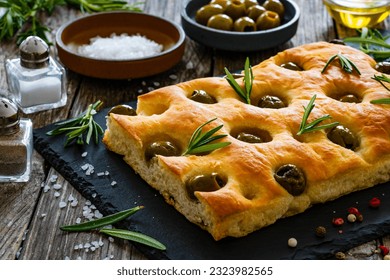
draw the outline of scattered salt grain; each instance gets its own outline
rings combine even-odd
[[[54,197],[58,198],[61,194],[57,191],[54,193]]]
[[[45,216],[48,214],[44,213],[42,215],[41,213],[41,218],[47,217]]]
[[[176,80],[177,79],[177,75],[173,74],[169,75],[169,78],[173,80]]]
[[[194,67],[193,63],[190,61],[186,64],[186,69],[189,69],[187,70],[192,69],[194,68]]]
[[[92,198],[96,198],[97,194],[95,193],[93,193],[92,196]]]
[[[105,171],[104,173],[106,177],[107,176],[110,174],[109,171]]]
[[[80,224],[81,223],[81,219],[82,218],[78,217],[75,222],[76,224]]]
[[[152,91],[156,89],[153,87],[148,87],[147,89],[148,91]]]
[[[52,183],[55,183],[57,181],[58,177],[57,175],[51,175],[50,179],[48,180]]]
[[[72,207],[76,207],[78,204],[78,200],[76,199],[72,201],[71,204]]]
[[[159,87],[160,85],[160,83],[158,82],[153,82],[153,84],[155,87]]]
[[[58,184],[54,184],[53,187],[53,189],[58,190],[60,190],[62,187],[62,185]]]
[[[59,208],[61,208],[61,209],[66,207],[67,203],[66,205],[66,202],[62,201],[59,203]]]
[[[113,186],[117,185],[117,182],[116,181],[112,181],[111,184],[111,186]]]
[[[88,153],[89,152],[83,152],[81,155],[81,157],[86,157]]]
[[[97,173],[97,176],[100,177],[104,176],[104,172],[101,172]]]
[[[83,45],[78,48],[78,52],[82,55],[98,59],[110,59],[114,60],[135,59],[160,54],[164,47],[156,42],[138,34],[129,36],[129,35],[125,33],[118,35],[114,33],[109,37],[102,38],[104,37],[97,36],[90,39],[90,44]]]
[[[51,188],[49,185],[45,185],[43,190],[45,193],[49,191]]]

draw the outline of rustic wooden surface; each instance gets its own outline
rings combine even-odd
[[[48,166],[39,154],[34,151],[32,179],[26,184],[0,184],[0,260],[25,259],[31,260],[70,259],[146,259],[129,242],[108,238],[94,233],[64,233],[59,230],[59,226],[76,222],[77,217],[82,217],[83,208],[88,202],[52,168]],[[322,4],[322,0],[295,0],[302,11],[297,34],[288,42],[273,49],[252,53],[233,53],[213,50],[200,45],[188,39],[185,54],[180,63],[172,69],[162,74],[142,79],[118,81],[101,80],[82,76],[69,71],[68,76],[68,101],[65,107],[29,115],[32,119],[35,128],[42,127],[51,123],[78,115],[91,103],[99,99],[103,101],[107,107],[137,99],[137,95],[145,93],[156,88],[200,77],[222,75],[225,66],[232,70],[241,68],[245,57],[249,56],[252,64],[256,64],[281,50],[307,43],[318,41],[325,41],[354,32],[334,25]],[[141,7],[144,12],[165,17],[180,23],[181,0],[145,0]],[[390,246],[390,235],[356,247],[346,253],[346,259],[383,259],[376,250],[379,244]],[[76,10],[65,7],[58,7],[50,17],[43,15],[43,19],[52,30],[52,38],[60,25],[83,14]],[[17,48],[14,41],[0,43],[0,88],[7,88],[3,63],[5,58],[17,56]],[[59,209],[59,201],[68,201],[71,196],[78,201],[77,206],[71,206],[69,202],[65,208]],[[389,19],[385,24],[389,25]]]

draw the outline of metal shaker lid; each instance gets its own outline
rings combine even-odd
[[[19,47],[20,55],[20,62],[23,67],[30,68],[34,69],[39,68],[47,67],[49,64],[49,47],[46,42],[45,42],[40,38],[36,36],[29,36],[21,43]]]
[[[20,120],[18,107],[12,101],[7,98],[3,97],[0,96],[0,135],[9,135],[15,133],[19,131],[19,124]]]

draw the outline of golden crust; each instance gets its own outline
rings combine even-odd
[[[289,49],[253,67],[254,81],[251,99],[252,105],[245,104],[223,78],[201,78],[156,90],[138,98],[137,116],[127,116],[112,114],[108,117],[108,126],[103,140],[108,149],[123,155],[125,160],[148,183],[162,194],[166,200],[191,221],[208,230],[216,240],[229,236],[239,237],[273,223],[278,219],[304,211],[313,204],[332,200],[351,192],[373,186],[390,179],[390,109],[388,105],[373,105],[370,100],[388,97],[390,93],[372,77],[379,74],[374,68],[375,61],[363,53],[350,47],[320,42]],[[231,145],[202,156],[155,157],[149,162],[144,158],[145,147],[155,140],[170,140],[183,150],[196,127],[215,117],[219,118],[205,129],[221,124],[225,126],[218,132],[229,135],[222,141],[230,141]],[[296,136],[304,110],[313,94],[318,95],[309,121],[327,114],[350,130],[359,140],[359,146],[354,152],[329,141],[324,130]],[[275,171],[284,164],[293,164],[302,169],[306,178],[306,188],[302,194],[293,196],[282,187],[274,178]],[[195,191],[196,200],[189,199],[184,183],[194,175],[215,172],[225,178],[226,185],[217,191]],[[259,144],[251,144],[240,141],[232,136],[234,131],[254,128],[268,132],[272,140]],[[320,73],[328,59],[340,51],[356,64],[362,75],[349,74],[342,70],[337,60],[330,64],[324,73]],[[261,97],[268,94],[277,96],[289,104],[285,109],[265,109],[255,106]],[[192,101],[188,98],[195,89],[203,89],[218,101],[214,104],[204,104]],[[352,93],[362,98],[360,103],[346,103],[335,100],[346,93]],[[281,63],[292,62],[302,67],[304,71],[293,71],[280,67]],[[242,84],[242,79],[236,80]]]

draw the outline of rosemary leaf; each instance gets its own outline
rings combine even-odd
[[[224,126],[222,125],[218,126],[206,132],[202,131],[203,127],[217,119],[215,118],[206,122],[198,127],[193,133],[189,141],[188,146],[186,150],[182,155],[183,156],[193,154],[197,154],[206,152],[210,152],[214,150],[228,146],[231,142],[222,142],[210,144],[209,143],[227,136],[226,134],[218,135],[213,135]]]
[[[346,71],[346,72],[351,74],[353,71],[354,69],[360,76],[361,74],[361,73],[355,64],[340,52],[340,53],[334,55],[330,57],[321,72],[322,73],[324,73],[328,66],[337,58],[339,61],[342,70]]]
[[[300,126],[297,135],[302,135],[302,134],[320,130],[324,129],[331,128],[338,125],[340,123],[336,122],[335,122],[323,125],[319,125],[321,122],[332,118],[331,117],[330,115],[325,115],[317,119],[316,119],[309,123],[307,123],[309,116],[315,105],[314,102],[316,98],[316,95],[313,95],[308,104],[306,107],[304,105],[304,112]]]
[[[60,135],[61,134],[66,133],[65,147],[75,142],[80,145],[83,145],[84,143],[89,144],[93,135],[94,141],[97,145],[99,139],[98,136],[104,132],[101,126],[94,120],[94,116],[103,104],[100,100],[89,105],[87,110],[79,116],[72,119],[54,124],[58,127],[45,133],[50,136]]]
[[[250,96],[251,94],[253,83],[253,77],[254,79],[252,68],[249,61],[248,57],[245,62],[244,71],[244,75],[243,80],[244,84],[244,88],[241,88],[241,87],[237,82],[234,77],[226,67],[224,68],[226,75],[225,77],[228,82],[238,95],[245,100],[247,104],[251,104]]]
[[[83,223],[65,226],[61,226],[60,229],[64,231],[80,232],[83,231],[100,228],[104,226],[113,224],[127,218],[128,217],[132,215],[141,209],[145,207],[141,206],[138,206],[133,208],[126,210],[121,211],[111,215],[106,216],[102,218],[90,221]]]
[[[390,83],[390,78],[386,76],[383,73],[381,76],[373,75],[375,76],[371,78],[379,82],[383,87],[389,91],[390,91],[390,88],[387,87],[384,83],[384,82],[389,83]]]
[[[381,99],[371,100],[370,103],[375,104],[390,104],[390,98],[383,98]]]
[[[106,234],[110,236],[128,240],[131,241],[140,243],[160,250],[166,250],[166,246],[160,242],[153,238],[144,234],[132,231],[125,230],[121,229],[101,229],[100,232]]]

